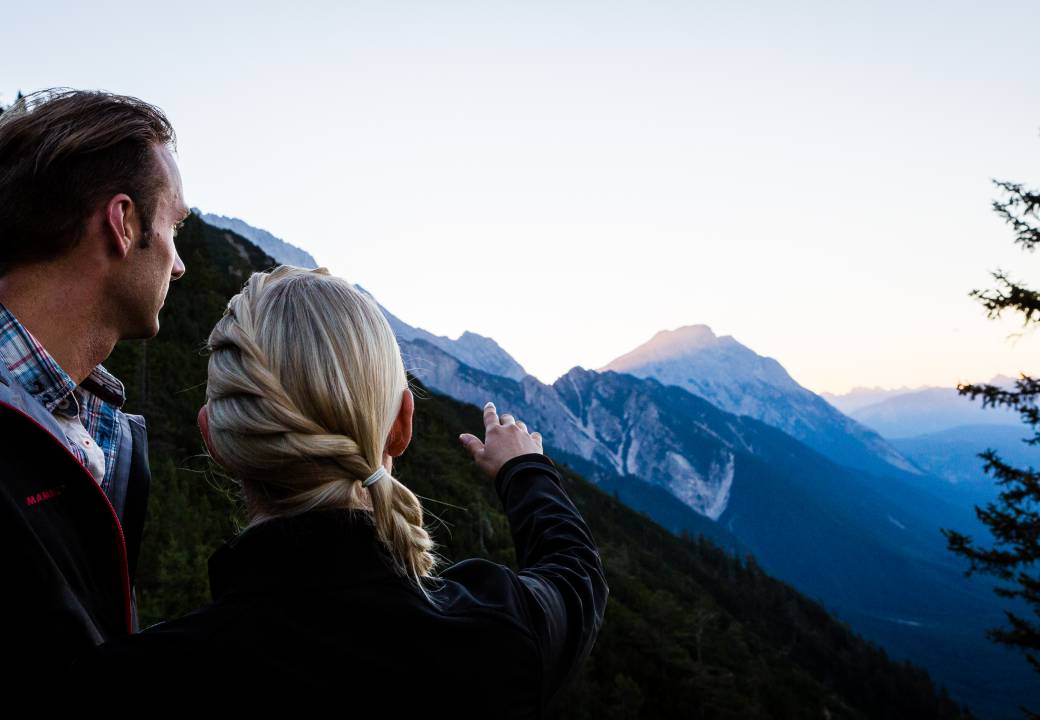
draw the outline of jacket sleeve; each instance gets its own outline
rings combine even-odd
[[[511,458],[498,472],[494,483],[509,522],[515,546],[519,572],[515,574],[515,584],[542,657],[543,669],[543,698],[550,709],[555,706],[561,690],[568,686],[582,663],[590,653],[603,622],[609,590],[599,552],[590,530],[562,486],[562,478],[552,461],[545,454],[533,453]]]

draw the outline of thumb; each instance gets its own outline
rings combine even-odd
[[[481,453],[484,451],[484,444],[480,439],[473,435],[468,433],[464,433],[459,436],[460,442],[469,452],[474,459]]]
[[[543,439],[541,433],[536,431],[536,432],[531,433],[531,438],[536,441],[539,448],[539,452],[543,450]]]

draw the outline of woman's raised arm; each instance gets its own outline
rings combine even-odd
[[[471,435],[461,437],[479,466],[492,477],[509,522],[515,546],[519,572],[507,571],[528,626],[534,636],[542,658],[543,700],[550,710],[556,705],[560,691],[568,685],[574,674],[590,653],[603,622],[609,590],[599,552],[588,526],[562,487],[562,478],[552,461],[542,453],[541,437],[538,433],[528,434],[522,423],[517,423],[507,414],[499,420],[493,404],[489,403],[485,408],[486,445]]]

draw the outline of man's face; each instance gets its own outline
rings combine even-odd
[[[155,151],[161,168],[162,188],[151,225],[151,233],[144,248],[138,237],[129,257],[127,286],[126,326],[123,335],[124,339],[153,337],[159,330],[158,316],[166,298],[170,282],[184,275],[185,267],[177,253],[174,240],[177,227],[191,213],[183,198],[183,190],[179,170],[170,150],[165,146],[155,146]]]

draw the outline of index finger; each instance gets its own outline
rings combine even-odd
[[[485,429],[499,424],[499,420],[496,408],[493,402],[488,401],[484,407],[484,412],[483,414]]]

